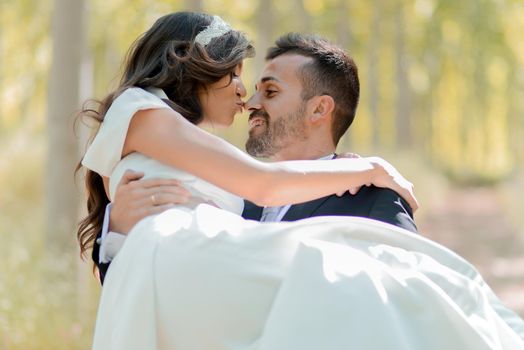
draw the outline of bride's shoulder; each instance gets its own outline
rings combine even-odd
[[[120,102],[135,103],[144,101],[165,104],[162,100],[162,96],[157,96],[153,91],[149,91],[145,89],[138,87],[128,87],[119,93],[113,101],[113,105],[116,102]]]
[[[132,116],[135,113],[140,110],[145,109],[170,108],[162,99],[163,98],[153,91],[149,91],[138,87],[128,87],[117,95],[112,102],[106,114],[106,118],[115,115],[121,118],[122,115]]]

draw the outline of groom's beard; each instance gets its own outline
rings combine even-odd
[[[255,157],[267,158],[273,156],[291,144],[295,141],[302,141],[307,139],[306,128],[304,121],[305,103],[302,103],[297,110],[279,118],[272,123],[268,114],[263,111],[256,111],[250,117],[257,117],[265,119],[264,125],[254,128],[249,131],[249,136],[245,146],[247,153]],[[256,130],[260,128],[264,128],[262,131]]]

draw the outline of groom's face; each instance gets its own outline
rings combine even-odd
[[[308,129],[306,123],[306,101],[301,97],[302,83],[299,77],[299,68],[304,64],[310,62],[311,58],[295,54],[285,54],[268,61],[256,85],[256,90],[254,94],[247,102],[245,106],[250,112],[249,123],[249,137],[246,143],[246,150],[250,155],[260,157],[271,157],[298,141],[302,141],[308,138]]]

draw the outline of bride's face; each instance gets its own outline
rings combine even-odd
[[[201,103],[204,118],[202,123],[211,126],[221,126],[225,127],[230,126],[233,122],[235,114],[242,112],[244,103],[242,99],[246,96],[246,90],[241,79],[242,67],[240,63],[236,68],[232,76],[228,75],[223,77],[215,83],[208,85],[206,90],[199,91],[199,98]]]

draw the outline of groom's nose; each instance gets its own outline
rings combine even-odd
[[[257,92],[255,92],[248,100],[245,104],[245,109],[251,111],[262,109],[261,108],[260,100],[259,100]]]

